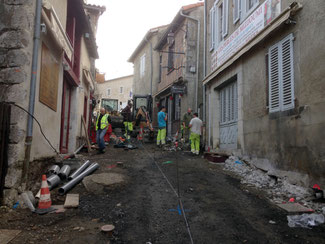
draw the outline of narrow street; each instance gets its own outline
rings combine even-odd
[[[105,154],[89,156],[89,161],[100,163],[100,167],[92,176],[104,173],[117,173],[123,175],[125,182],[97,190],[93,193],[89,193],[81,182],[69,193],[80,193],[80,204],[78,209],[69,209],[63,213],[52,213],[44,215],[37,215],[30,212],[26,209],[7,210],[1,208],[1,218],[0,229],[14,229],[23,231],[10,243],[39,243],[43,241],[50,243],[150,243],[154,244],[191,243],[190,234],[193,239],[193,243],[208,244],[215,243],[315,243],[325,243],[325,226],[316,227],[312,229],[290,228],[287,223],[287,213],[273,205],[264,197],[263,193],[240,184],[239,180],[225,172],[220,165],[213,164],[199,156],[193,156],[186,152],[163,151],[152,144],[138,144],[138,149],[126,150],[110,145]],[[106,224],[113,224],[115,228],[112,238],[100,231],[100,227]],[[65,197],[57,196],[57,188],[51,191],[53,204],[63,204]],[[179,193],[189,227],[186,227],[186,222],[181,212],[178,199],[178,184]],[[269,224],[270,219],[276,224]],[[177,178],[177,163],[179,169]],[[87,158],[85,153],[83,160]]]

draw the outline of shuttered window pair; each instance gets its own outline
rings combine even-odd
[[[216,47],[225,37],[228,33],[228,12],[229,6],[228,1],[230,0],[224,0],[220,1],[216,1],[214,5],[210,10],[209,14],[210,14],[209,18],[210,22],[210,51],[211,51],[216,48]]]
[[[269,113],[288,110],[294,108],[294,80],[293,57],[293,35],[291,34],[278,43],[269,48],[268,57],[269,96]]]

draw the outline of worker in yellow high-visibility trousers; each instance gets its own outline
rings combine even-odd
[[[194,113],[193,116],[192,120],[191,120],[189,125],[191,132],[190,136],[191,146],[191,152],[194,154],[199,155],[200,147],[200,137],[202,133],[202,128],[203,124],[202,120],[198,118],[198,113]]]
[[[158,114],[158,131],[157,142],[157,146],[161,146],[166,144],[166,123],[167,119],[166,108],[163,106]]]

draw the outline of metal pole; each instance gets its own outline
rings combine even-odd
[[[32,115],[34,115],[35,96],[36,92],[36,84],[38,69],[38,54],[40,39],[40,30],[41,18],[42,4],[42,0],[36,0],[35,22],[34,29],[34,40],[32,60],[31,77],[30,87],[29,102],[28,112]],[[26,147],[25,148],[25,155],[22,174],[22,185],[24,189],[28,180],[29,166],[32,142],[33,128],[33,120],[32,116],[28,116],[27,127],[27,132],[25,142]]]

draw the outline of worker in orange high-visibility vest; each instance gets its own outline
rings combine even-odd
[[[104,153],[105,151],[105,144],[104,137],[108,128],[109,124],[108,119],[108,115],[106,112],[105,108],[101,108],[100,110],[100,114],[97,116],[96,125],[96,140],[99,147],[99,153]]]

